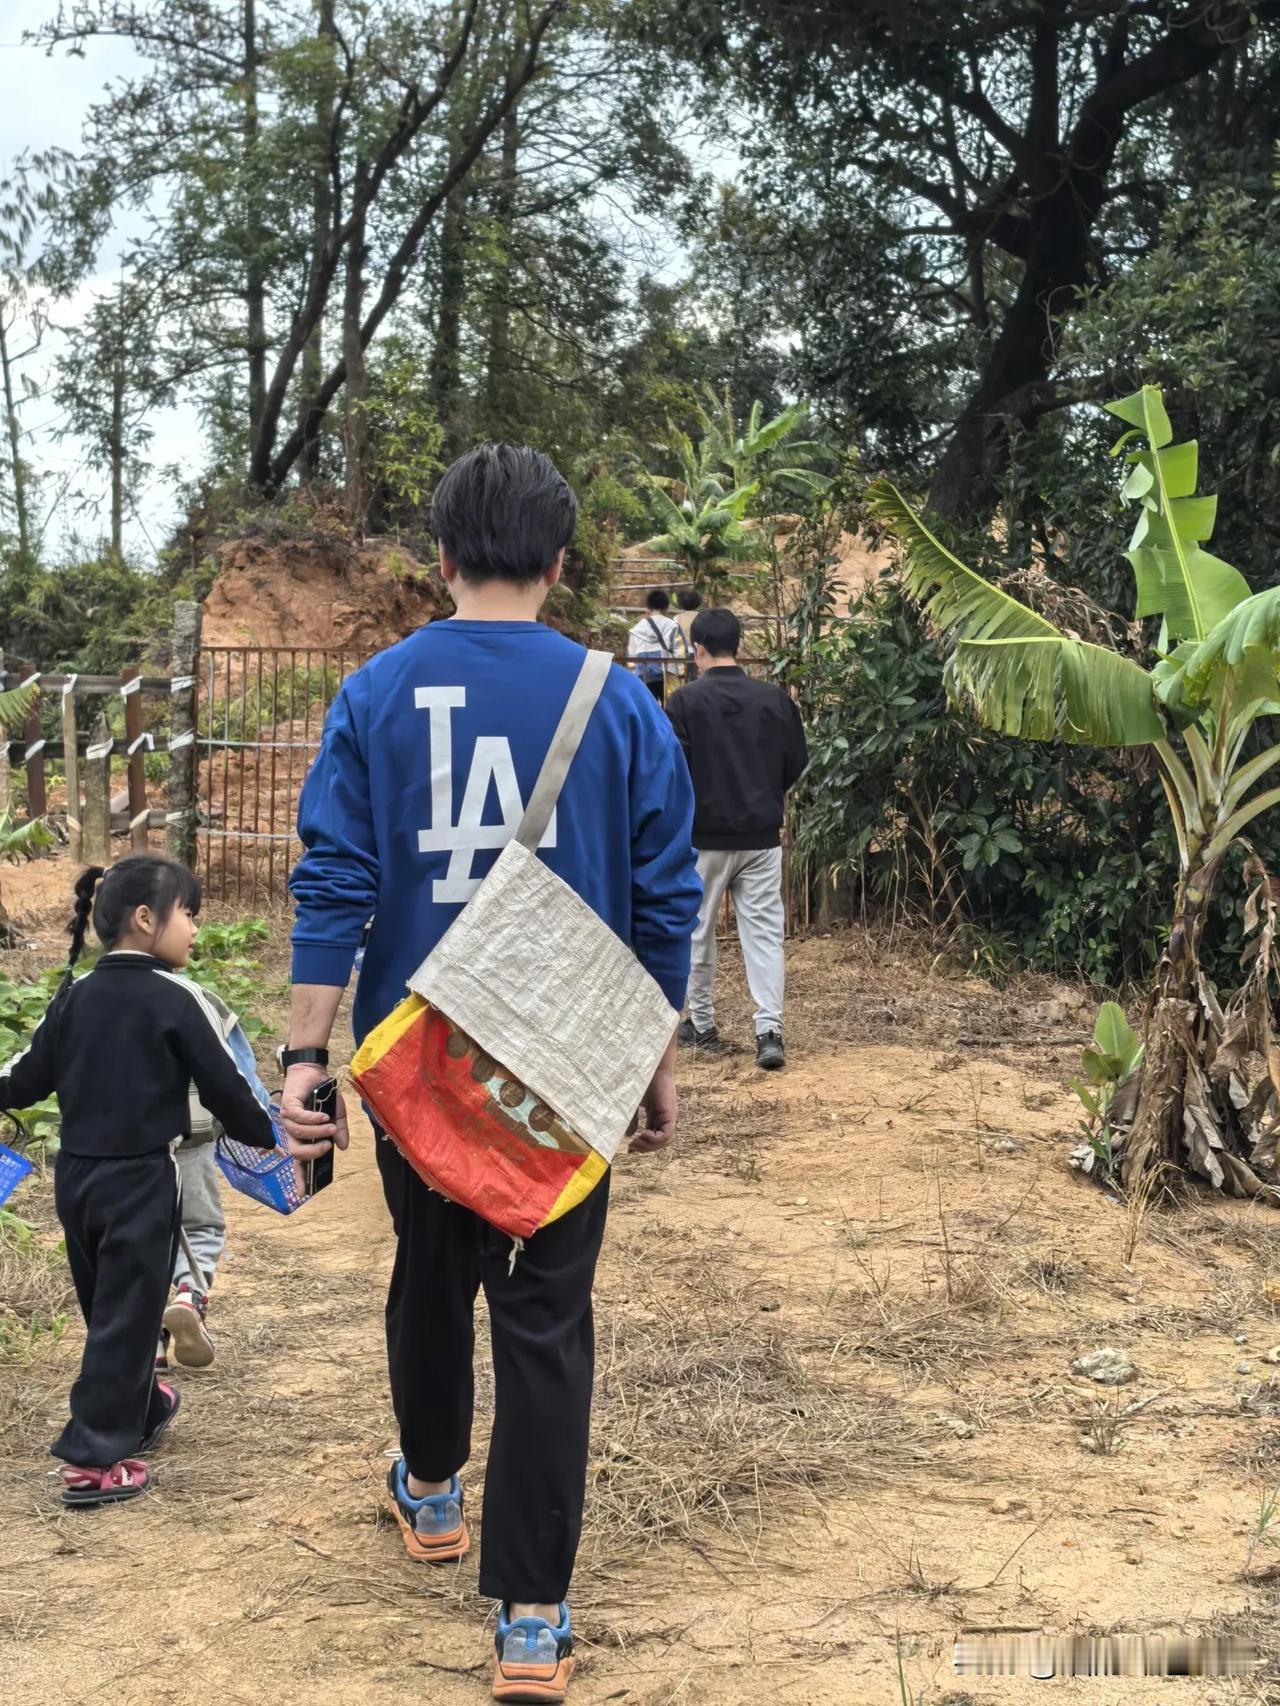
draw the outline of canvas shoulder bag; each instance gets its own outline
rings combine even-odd
[[[409,981],[410,996],[361,1045],[352,1074],[378,1119],[425,1181],[516,1237],[524,1237],[572,1207],[602,1178],[632,1120],[673,1033],[678,1016],[632,951],[536,853],[613,662],[609,653],[588,651],[515,834],[460,914]]]

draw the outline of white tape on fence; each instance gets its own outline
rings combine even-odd
[[[168,744],[168,749],[171,753],[194,743],[196,738],[195,731],[191,730],[171,738]]]
[[[109,738],[105,741],[90,745],[86,751],[86,760],[94,760],[104,758],[110,754],[115,744],[113,738]]]
[[[190,689],[195,683],[195,676],[189,676],[173,677],[170,684],[171,695]]]

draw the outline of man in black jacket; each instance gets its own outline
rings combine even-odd
[[[693,836],[704,893],[695,937],[688,993],[689,1015],[680,1028],[680,1041],[716,1055],[724,1050],[715,1025],[716,920],[726,892],[732,895],[748,982],[756,1008],[757,1065],[766,1070],[780,1069],[785,1063],[782,1033],[784,970],[781,834],[786,794],[807,767],[808,755],[801,719],[793,700],[778,686],[751,678],[737,663],[741,623],[730,609],[700,610],[690,630],[700,676],[674,694],[666,707],[689,764],[696,799]]]

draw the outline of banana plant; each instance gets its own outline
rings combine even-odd
[[[741,523],[756,489],[752,486],[724,491],[686,488],[686,495],[678,501],[655,482],[651,490],[655,518],[664,531],[648,541],[650,549],[677,557],[688,567],[693,578],[698,581],[723,575],[731,564],[750,559],[753,553],[752,539]]]
[[[831,478],[820,471],[820,464],[835,460],[829,448],[817,440],[796,438],[796,434],[807,424],[808,408],[802,401],[791,405],[766,422],[761,401],[754,401],[745,421],[740,426],[735,416],[731,395],[727,388],[721,396],[709,385],[705,386],[708,406],[699,408],[704,443],[712,445],[720,462],[729,470],[735,489],[751,485],[802,500],[818,497],[831,486]]]
[[[1206,549],[1216,518],[1217,497],[1197,494],[1197,443],[1177,443],[1159,389],[1147,386],[1107,408],[1128,428],[1111,450],[1128,468],[1121,495],[1138,513],[1128,552],[1136,589],[1135,616],[1159,619],[1149,664],[1068,633],[959,561],[890,482],[878,481],[869,495],[873,509],[905,547],[905,586],[950,645],[945,673],[949,694],[987,727],[1012,736],[1106,747],[1148,747],[1156,759],[1175,833],[1180,863],[1169,934],[1147,1006],[1143,1053],[1109,1109],[1114,1154],[1129,1188],[1153,1170],[1180,1165],[1233,1194],[1280,1196],[1276,1152],[1280,1123],[1280,1055],[1271,1032],[1270,979],[1280,968],[1275,949],[1279,889],[1251,853],[1244,869],[1251,886],[1245,917],[1253,932],[1248,976],[1243,988],[1221,999],[1200,971],[1200,946],[1209,904],[1227,853],[1259,816],[1280,803],[1280,787],[1263,785],[1280,762],[1273,718],[1280,714],[1280,587],[1253,594],[1241,573]]]

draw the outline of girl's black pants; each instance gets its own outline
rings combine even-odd
[[[155,1389],[155,1355],[178,1242],[179,1196],[177,1169],[169,1148],[139,1157],[90,1157],[60,1152],[55,1165],[55,1206],[64,1231],[71,1274],[87,1330],[80,1372],[70,1392],[70,1419],[50,1449],[55,1456],[77,1466],[104,1468],[132,1455],[165,1413],[166,1402]]]
[[[390,1142],[380,1135],[375,1150],[398,1241],[386,1309],[390,1383],[406,1467],[418,1479],[443,1482],[462,1468],[470,1453],[473,1410],[473,1311],[481,1285],[488,1305],[494,1372],[493,1425],[484,1484],[479,1587],[482,1595],[505,1601],[555,1604],[567,1597],[583,1516],[594,1364],[592,1287],[608,1209],[608,1173],[577,1208],[533,1234],[511,1264],[512,1240],[467,1209],[428,1189]]]

